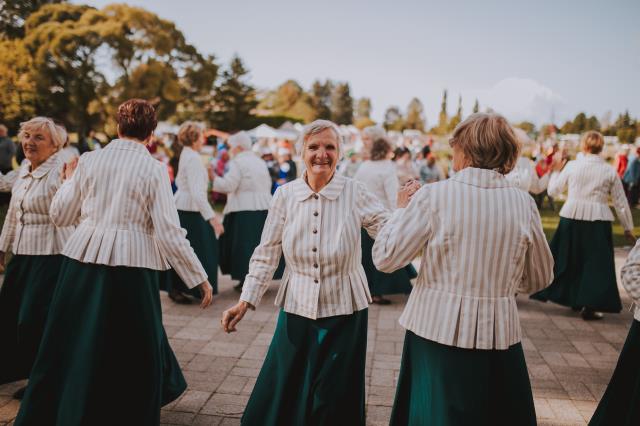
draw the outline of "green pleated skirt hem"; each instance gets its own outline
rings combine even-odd
[[[578,310],[582,308],[587,308],[602,312],[619,313],[622,308],[620,297],[617,285],[612,238],[612,223],[607,221],[586,221],[570,219],[561,217],[559,224],[550,244],[550,248],[554,259],[554,280],[550,286],[531,296],[532,300],[549,301]]]
[[[408,330],[405,339],[398,382],[390,425],[469,426],[517,425],[522,426],[537,424],[532,393],[522,346],[518,343],[505,350],[472,350],[443,345],[420,337]]]
[[[223,220],[223,225],[225,230],[220,239],[220,269],[223,274],[230,275],[233,280],[243,281],[249,270],[249,263],[254,250],[259,245],[262,233],[268,212],[266,209],[259,211],[239,211],[226,214]],[[284,271],[284,259],[282,256],[279,266],[274,275],[274,279],[281,279]]]
[[[214,294],[218,294],[218,273],[219,251],[219,242],[211,225],[202,216],[199,212],[182,211],[178,210],[181,227],[187,231],[187,237],[195,253],[206,272]],[[167,272],[167,276],[161,278],[161,289],[169,292],[174,289],[200,299],[201,295],[198,289],[189,289],[175,271],[172,269]]]
[[[414,267],[410,264],[403,268],[391,273],[385,273],[377,270],[373,262],[372,255],[372,250],[375,240],[370,237],[366,231],[362,228],[361,232],[362,264],[366,275],[369,288],[372,296],[380,296],[394,294],[409,294],[412,288],[410,280],[417,277],[417,273]]]
[[[298,425],[313,426],[318,425],[357,426],[365,424],[365,369],[368,311],[365,309],[352,314],[314,320],[281,311],[272,341],[242,419],[242,424],[252,426]]]
[[[28,378],[30,372],[36,357],[44,329],[49,308],[62,262],[63,257],[59,255],[14,255],[7,266],[5,273],[4,281],[0,290],[0,341],[2,345],[0,352],[0,384]]]
[[[160,417],[160,407],[176,399],[186,388],[186,383],[174,354],[170,347],[162,322],[162,315],[158,290],[159,271],[119,266],[115,267],[83,263],[64,257],[38,354],[31,373],[28,386],[15,425],[111,425],[115,424],[158,425]]]
[[[611,425],[622,426],[635,426],[640,425],[640,321],[634,320],[632,324],[612,377],[606,390],[590,422],[589,426],[607,426]]]

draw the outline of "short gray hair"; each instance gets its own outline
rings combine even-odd
[[[338,153],[342,154],[342,136],[340,130],[336,124],[329,120],[318,119],[304,127],[303,131],[296,145],[296,151],[300,154],[302,154],[307,141],[311,136],[318,134],[328,129],[332,130],[336,136],[336,139],[338,143]]]
[[[371,126],[369,126],[364,128],[362,131],[363,134],[367,136],[373,140],[380,138],[386,138],[386,134],[385,130],[381,126],[375,125]]]
[[[53,144],[58,150],[64,147],[67,141],[67,131],[62,125],[58,125],[51,119],[47,117],[35,117],[27,121],[20,123],[20,128],[18,136],[19,140],[22,142],[28,132],[44,130],[49,134]]]

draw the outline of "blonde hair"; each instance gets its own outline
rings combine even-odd
[[[581,139],[581,146],[582,150],[590,152],[592,154],[599,154],[602,150],[604,146],[604,139],[601,133],[594,131],[589,131],[584,133]]]
[[[201,136],[203,132],[203,126],[200,124],[193,121],[186,121],[180,126],[177,137],[179,142],[184,146],[192,146]]]
[[[336,137],[338,152],[340,155],[342,152],[342,137],[339,129],[337,125],[331,121],[322,119],[318,119],[307,125],[304,129],[296,145],[296,149],[298,153],[302,153],[306,145],[307,140],[312,136],[320,133],[324,131],[329,129],[333,131]]]
[[[46,131],[49,135],[54,146],[59,150],[64,147],[67,141],[67,133],[64,127],[60,125],[56,125],[53,120],[47,117],[35,117],[27,121],[21,123],[18,135],[19,140],[22,142],[26,136],[26,133],[37,131]]]
[[[515,167],[520,151],[520,145],[513,130],[505,118],[498,114],[492,113],[475,113],[457,125],[450,141],[451,146],[456,146],[460,148],[472,167],[494,170],[503,174],[507,174]]]

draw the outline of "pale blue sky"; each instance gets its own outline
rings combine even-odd
[[[514,120],[548,121],[554,113],[557,123],[583,109],[600,117],[610,109],[614,115],[627,109],[636,117],[640,114],[640,0],[582,1],[547,0],[529,1],[486,0],[482,1],[367,1],[327,0],[314,2],[301,0],[268,1],[264,0],[207,1],[183,0],[134,0],[126,3],[141,6],[175,22],[191,43],[204,53],[211,53],[224,63],[237,51],[251,71],[251,80],[258,88],[272,88],[292,77],[307,88],[315,78],[327,78],[350,82],[354,97],[367,96],[372,99],[374,119],[380,119],[389,105],[397,105],[404,109],[412,97],[417,96],[424,104],[429,126],[436,122],[443,88],[449,89],[449,112],[455,111],[458,94],[462,95],[465,112],[470,111],[474,98],[478,97],[482,108],[490,106]],[[112,2],[101,0],[82,2],[101,7]]]

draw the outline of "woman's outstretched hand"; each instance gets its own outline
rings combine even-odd
[[[244,316],[249,308],[253,309],[253,306],[247,302],[243,301],[239,301],[236,305],[224,311],[222,316],[221,323],[223,329],[226,333],[230,333],[236,331],[236,326],[239,322]]]
[[[412,196],[416,192],[421,188],[421,184],[416,180],[411,180],[403,185],[398,191],[397,202],[397,208],[403,208],[407,206]]]

